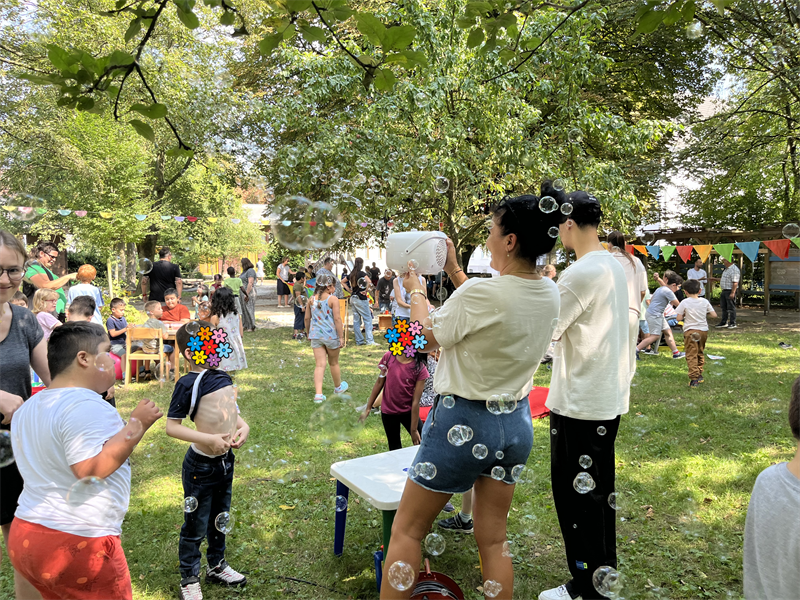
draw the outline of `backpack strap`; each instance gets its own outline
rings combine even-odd
[[[198,398],[199,388],[201,380],[208,371],[204,369],[198,376],[193,384],[189,414],[193,421],[193,417]]]

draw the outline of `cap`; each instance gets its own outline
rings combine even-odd
[[[588,224],[598,224],[602,218],[603,214],[600,203],[596,197],[584,191],[577,190],[568,194],[564,204],[572,204],[572,211],[568,217],[574,221],[579,225]]]

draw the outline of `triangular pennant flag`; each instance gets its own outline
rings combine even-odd
[[[66,216],[70,214],[72,211],[68,209],[59,209],[57,212],[62,216]]]
[[[185,216],[174,216],[174,219],[179,222],[183,222],[185,218]]]
[[[645,245],[634,245],[633,247],[639,252],[644,255],[647,256],[647,250]]]
[[[702,261],[705,262],[707,259],[712,249],[712,245],[708,244],[709,245],[694,245],[694,249],[697,253]]]
[[[111,212],[103,211],[104,212],[99,212],[99,214],[102,218],[106,219],[110,219],[112,217],[112,213]]]
[[[83,210],[79,210],[81,211],[75,211],[75,213],[74,214],[79,217],[84,217],[88,214],[87,211]]]
[[[777,256],[782,260],[786,259],[789,255],[789,251],[791,244],[791,240],[787,239],[783,239],[779,240],[775,240],[763,241],[764,244]]]
[[[197,217],[191,216],[187,216],[186,218],[188,221],[193,223],[197,221],[198,219]]]
[[[172,216],[170,215],[162,215],[161,218],[162,220],[167,221],[172,219]]]
[[[693,246],[691,245],[680,245],[676,247],[676,249],[678,254],[683,262],[686,263],[691,257]]]
[[[261,224],[264,225],[268,225],[270,224],[270,220],[268,219],[261,219]]]
[[[660,255],[660,246],[654,245],[649,245],[645,247],[647,248],[647,250],[650,254],[655,260],[658,260]]]
[[[146,219],[148,215],[144,214],[135,214],[134,216],[138,221],[142,221]]]
[[[742,252],[746,257],[753,262],[757,259],[760,242],[756,241],[751,241],[749,242],[737,242],[736,245]]]
[[[731,263],[734,246],[734,243],[722,243],[718,244],[714,244],[713,247],[718,253],[722,257]]]
[[[608,250],[608,244],[605,242],[601,242],[601,244],[605,250]]]
[[[791,240],[794,244],[800,248],[800,237],[795,237],[797,238],[792,238]]]
[[[626,244],[625,247],[625,251],[631,254],[632,255],[634,255],[635,251],[634,246],[629,244]]]
[[[239,224],[240,223],[240,219],[236,218],[232,218],[231,221],[231,222],[235,224]]]
[[[665,261],[668,261],[671,257],[674,251],[675,251],[675,247],[673,246],[664,246],[660,248],[662,249],[661,250]]]

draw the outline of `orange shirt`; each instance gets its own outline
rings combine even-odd
[[[161,320],[165,322],[179,322],[185,319],[190,320],[191,318],[190,313],[187,307],[179,303],[173,309],[169,309],[166,305],[163,305],[163,314]]]

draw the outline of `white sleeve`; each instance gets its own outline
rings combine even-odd
[[[649,291],[648,284],[647,272],[644,266],[641,261],[637,257],[637,267],[636,272],[639,279],[639,284],[638,289],[640,293],[643,292],[647,293]]]
[[[576,293],[566,286],[559,283],[558,285],[560,296],[560,309],[557,326],[552,335],[552,340],[559,340],[563,334],[584,311],[585,309],[581,303]]]
[[[480,279],[473,279],[466,282],[432,315],[433,329],[434,336],[441,347],[446,349],[455,345],[472,332],[475,323],[480,322],[473,315],[480,314],[482,305],[487,301],[485,294],[480,291],[476,291],[472,289]]]
[[[69,465],[75,464],[94,457],[101,452],[105,443],[121,429],[123,424],[119,415],[114,408],[104,402],[103,406],[99,406],[98,402],[88,399],[72,403],[62,414],[62,418],[58,428],[59,441]]]

